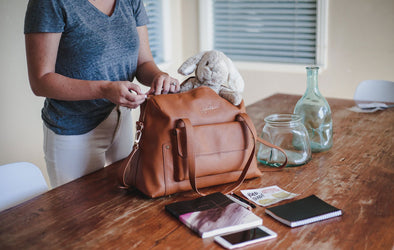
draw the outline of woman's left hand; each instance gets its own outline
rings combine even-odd
[[[176,93],[180,91],[180,86],[179,81],[175,78],[172,77],[165,73],[160,73],[154,77],[150,90],[146,93],[147,95],[151,94],[156,95],[171,93]]]

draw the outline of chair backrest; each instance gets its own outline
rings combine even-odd
[[[20,162],[16,163],[13,163],[0,166],[0,211],[1,211],[21,203],[47,191],[48,191],[48,186],[39,168],[33,164],[26,162]]]
[[[392,81],[378,80],[367,80],[363,81],[358,85],[354,94],[354,100],[363,101],[367,101],[390,102],[394,102],[394,82]]]

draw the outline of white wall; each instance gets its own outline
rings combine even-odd
[[[0,164],[4,164],[19,161],[26,161],[31,162],[37,165],[41,168],[44,168],[44,163],[42,145],[42,124],[40,116],[40,112],[44,99],[34,96],[29,86],[27,75],[23,29],[24,16],[26,8],[27,1],[22,1],[0,0],[0,32],[1,36],[0,45],[0,75],[1,79],[0,102],[0,112],[1,116],[0,129],[1,133],[0,138]],[[45,177],[47,172],[43,171]]]
[[[326,70],[319,75],[320,88],[323,94],[328,97],[352,98],[354,90],[360,81],[366,79],[381,79],[394,81],[394,0],[378,0],[374,1],[366,0],[329,0],[328,25],[329,29],[328,40],[328,64]],[[29,86],[26,67],[23,30],[23,22],[27,1],[0,0],[0,75],[2,80],[0,95],[0,110],[1,114],[0,131],[0,164],[4,164],[17,161],[29,161],[39,166],[47,178],[42,147],[42,124],[40,116],[40,112],[44,99],[33,95]],[[170,35],[173,39],[171,52],[172,56],[170,63],[164,67],[172,74],[182,79],[176,72],[177,67],[188,57],[199,51],[198,20],[198,0],[165,0],[170,3],[172,31]],[[267,70],[244,70],[240,70],[247,84],[244,95],[245,102],[249,104],[277,92],[298,94],[302,94],[305,89],[305,72],[293,73],[284,71],[280,72],[275,72]]]

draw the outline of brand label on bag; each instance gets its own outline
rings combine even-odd
[[[202,107],[201,106],[200,113],[202,114],[206,114],[210,112],[214,112],[219,109],[219,106],[214,104],[209,104],[208,106]]]

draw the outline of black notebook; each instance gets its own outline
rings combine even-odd
[[[234,202],[225,195],[221,193],[214,193],[209,195],[197,198],[198,199],[176,202],[165,206],[166,211],[170,213],[188,227],[197,233],[200,237],[204,238],[235,231],[239,231],[243,229],[247,229],[255,226],[262,225],[262,219],[249,210]]]
[[[265,212],[277,220],[291,227],[295,227],[319,221],[342,215],[342,211],[339,209],[327,203],[316,196],[312,194],[311,196],[282,205],[271,207],[266,209]]]

